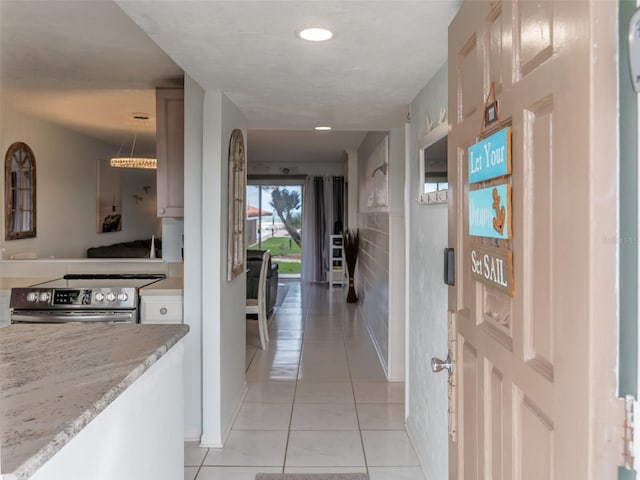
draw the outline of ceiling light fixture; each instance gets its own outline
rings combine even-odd
[[[131,153],[129,157],[121,157],[117,156],[110,159],[110,166],[120,168],[157,169],[157,159],[148,157],[138,157],[134,156],[134,152],[137,135],[135,131],[132,144]],[[145,121],[149,119],[148,115],[138,113],[134,113],[132,116],[134,120]]]
[[[329,131],[333,128],[330,126],[317,126],[316,125],[315,130],[320,131]]]
[[[298,32],[298,36],[303,39],[308,41],[315,42],[320,42],[329,40],[333,37],[333,33],[329,30],[324,28],[318,27],[313,27],[309,28],[306,28]]]

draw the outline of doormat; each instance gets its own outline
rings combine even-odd
[[[333,474],[272,474],[258,473],[255,478],[255,480],[369,480],[368,474],[364,473]]]

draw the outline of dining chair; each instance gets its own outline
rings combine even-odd
[[[266,280],[270,258],[270,253],[265,251],[262,258],[262,262],[259,275],[257,294],[257,298],[247,298],[246,303],[246,315],[252,314],[258,316],[258,325],[260,337],[261,347],[264,351],[269,340],[267,320],[266,301],[266,297],[267,289]]]

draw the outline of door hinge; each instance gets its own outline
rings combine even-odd
[[[637,448],[640,446],[634,437],[637,430],[637,423],[640,418],[637,418],[638,406],[637,400],[632,395],[628,395],[624,397],[625,413],[624,418],[623,447],[623,466],[629,470],[635,470],[635,461],[638,456]]]

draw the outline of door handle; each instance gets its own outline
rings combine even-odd
[[[448,375],[451,376],[453,373],[453,365],[451,355],[449,351],[447,358],[443,360],[433,357],[431,361],[431,368],[433,373],[437,373],[445,369],[448,371]]]

